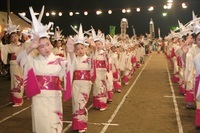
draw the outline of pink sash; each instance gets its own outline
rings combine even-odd
[[[198,97],[200,96],[200,94],[196,94],[199,93],[200,93],[200,90],[198,90],[200,79],[200,75],[198,75],[195,79],[195,88],[194,86],[195,92],[195,96]]]
[[[36,77],[38,82],[39,88],[42,90],[61,90],[62,86],[61,88],[60,80],[58,76],[43,76],[37,75]]]
[[[74,79],[75,80],[91,80],[90,70],[75,70],[74,73],[74,77],[73,75]]]
[[[96,68],[106,68],[106,62],[103,60],[96,60]]]

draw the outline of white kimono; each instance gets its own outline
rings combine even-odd
[[[23,95],[24,89],[23,84],[22,71],[20,67],[17,63],[16,59],[18,55],[22,50],[23,52],[24,47],[20,44],[18,46],[14,44],[10,43],[12,44],[8,44],[4,45],[0,44],[1,50],[1,58],[4,64],[7,64],[8,55],[11,54],[11,59],[9,63],[10,64],[10,68],[11,84],[11,93],[10,98],[11,102],[15,104],[16,103],[22,103],[23,101]]]
[[[107,107],[106,102],[107,104],[107,94],[106,77],[108,64],[106,63],[108,63],[106,58],[106,54],[105,51],[101,50],[100,51],[96,51],[95,55],[96,67],[96,79],[93,86],[93,107],[97,108],[98,109],[105,108]]]
[[[196,79],[195,86],[195,98],[199,103],[200,101],[200,84],[199,86],[200,80],[200,54],[198,54],[194,59],[194,67],[196,71],[196,76],[195,74]]]
[[[91,67],[91,59],[86,55],[85,55],[81,57],[76,57],[75,60],[74,76],[72,94],[72,129],[75,130],[83,130],[86,128],[87,128],[88,115],[88,111],[87,110],[86,105],[88,101],[91,89],[91,85],[92,85],[90,73]]]
[[[69,69],[69,63],[63,58],[56,56],[52,53],[47,57],[40,55],[34,58],[29,54],[28,56],[25,50],[18,56],[17,60],[23,69],[25,85],[25,90],[30,89],[39,88],[41,92],[37,92],[39,93],[32,96],[32,122],[33,132],[38,133],[61,133],[63,128],[63,124],[62,122],[63,118],[62,99],[61,100],[62,95],[61,88],[60,86],[55,86],[57,85],[59,81],[58,80],[56,85],[54,78],[59,79],[60,77],[64,77],[66,73],[66,68]],[[36,79],[36,78],[41,77],[42,80],[44,80],[44,83],[41,83],[41,80]],[[34,83],[35,78],[37,82]],[[46,79],[50,78],[50,80]]]

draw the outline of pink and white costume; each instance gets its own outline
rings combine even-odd
[[[62,95],[60,83],[60,79],[61,77],[65,77],[66,89],[67,92],[66,91],[65,96],[68,91],[69,94],[68,88],[70,91],[70,74],[69,70],[71,61],[67,61],[60,57],[56,56],[52,53],[47,57],[40,55],[34,58],[29,54],[28,56],[25,50],[23,52],[19,54],[17,60],[23,70],[24,75],[25,91],[27,95],[27,97],[32,97],[32,125],[33,129],[32,129],[34,133],[58,133],[62,132],[63,125],[62,121],[63,119],[62,98],[61,100]],[[69,99],[70,94],[67,95],[69,96],[65,99]]]
[[[87,55],[83,55],[85,56],[79,57],[79,56],[75,58],[74,79],[73,81],[72,98],[72,117],[73,115],[72,122],[72,129],[75,130],[83,130],[87,128],[88,114],[88,112],[86,108],[86,105],[88,101],[92,83],[91,80],[91,60]]]
[[[10,44],[4,45],[0,44],[1,50],[1,58],[4,64],[7,64],[8,53],[9,54],[11,55],[10,62],[10,67],[11,85],[10,101],[15,104],[18,103],[22,103],[23,101],[23,95],[24,91],[22,71],[20,67],[17,63],[16,59],[19,53],[24,49],[22,45],[19,42],[19,45],[16,45],[12,43]]]
[[[107,60],[105,51],[101,50],[100,51],[96,51],[95,61],[96,67],[96,79],[93,86],[93,107],[97,108],[98,109],[105,108],[107,107],[106,102],[107,104],[107,94],[106,77],[108,61]]]

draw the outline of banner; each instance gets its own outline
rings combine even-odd
[[[115,33],[115,26],[110,26],[109,29],[109,33],[111,37],[114,37]]]

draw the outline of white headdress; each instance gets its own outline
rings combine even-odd
[[[174,31],[170,30],[171,32],[171,37],[174,38],[179,38],[180,34]]]
[[[22,36],[23,34],[31,37],[32,39],[32,35],[31,30],[30,28],[25,28],[27,29],[23,29],[20,35],[20,39],[22,39]]]
[[[197,18],[197,17],[193,11],[192,14],[193,20],[191,21],[193,33],[198,34],[200,31],[200,18]]]
[[[120,36],[116,37],[118,36],[111,37],[109,34],[109,38],[110,36],[112,46],[116,47],[119,46],[120,46],[120,45],[117,40],[119,37]]]
[[[8,19],[9,23],[8,21],[8,27],[3,29],[5,30],[3,31],[5,31],[10,35],[11,33],[15,33],[20,30],[18,30],[19,26],[18,24],[18,26],[14,25],[13,24],[9,15],[9,21]]]
[[[59,41],[57,40],[62,40],[62,34],[61,36],[62,29],[61,31],[59,27],[56,27],[55,32],[53,38],[53,39]]]
[[[95,41],[99,41],[100,39],[96,34],[96,33],[93,27],[91,25],[92,30],[91,28],[92,36],[93,40]]]
[[[178,20],[179,27],[180,31],[180,37],[181,37],[188,34],[188,32],[189,32],[183,24]]]
[[[82,24],[80,24],[79,29],[79,31],[78,31],[72,26],[71,26],[73,30],[78,34],[74,36],[76,37],[72,38],[74,39],[74,42],[75,44],[80,43],[86,46],[89,46],[87,45],[89,44],[85,43],[85,39],[83,31]]]
[[[38,36],[40,37],[49,37],[48,32],[47,32],[52,25],[53,23],[51,22],[50,21],[48,25],[43,25],[41,22],[41,20],[43,16],[44,10],[44,6],[43,6],[39,16],[38,19],[36,17],[32,7],[29,7],[30,14],[32,19],[32,21],[31,21],[27,18],[19,14],[22,18],[28,22],[30,22],[32,25],[32,34],[40,35]]]
[[[189,31],[195,33],[196,34],[200,32],[200,25],[199,27],[200,23],[200,17],[197,17],[194,12],[192,12],[192,16],[193,20],[192,20],[186,24],[187,29],[191,30]]]
[[[30,35],[31,35],[31,29],[29,28],[25,28],[27,29],[23,29],[21,33],[21,34]]]

